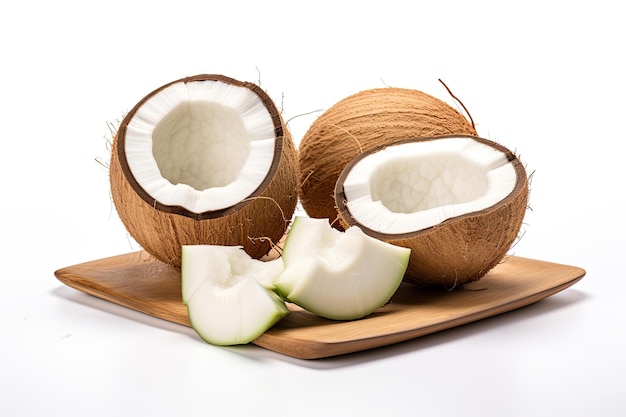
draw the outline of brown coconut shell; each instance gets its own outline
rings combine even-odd
[[[506,258],[507,253],[518,237],[528,205],[529,185],[525,168],[516,155],[505,147],[487,139],[471,137],[475,140],[493,147],[504,153],[513,166],[517,175],[517,180],[512,192],[493,206],[446,220],[432,227],[404,234],[386,234],[367,228],[352,217],[346,203],[346,198],[343,188],[343,183],[353,165],[365,157],[386,148],[384,146],[373,149],[360,155],[351,161],[341,173],[335,192],[335,199],[343,228],[358,226],[368,235],[395,245],[411,249],[410,259],[404,280],[420,286],[439,287],[451,289],[480,279]],[[441,137],[420,139],[418,140],[436,140]]]
[[[463,115],[446,103],[437,98],[417,90],[397,88],[378,88],[359,92],[340,101],[327,110],[312,124],[301,140],[299,147],[299,161],[300,175],[298,191],[302,207],[310,217],[330,219],[337,228],[341,228],[338,222],[334,222],[337,216],[335,205],[334,191],[337,180],[344,167],[356,156],[379,146],[392,144],[403,140],[442,135],[478,135],[474,128]]]
[[[266,255],[285,233],[297,205],[297,150],[284,121],[272,100],[259,86],[220,75],[203,74],[174,81],[155,90],[142,99],[124,118],[114,138],[110,166],[110,181],[112,198],[120,218],[129,233],[144,250],[160,261],[179,267],[181,263],[181,245],[208,244],[230,246],[241,245],[250,256],[257,259]],[[268,111],[274,124],[275,140],[274,160],[271,168],[264,180],[254,193],[237,204],[222,210],[193,213],[182,207],[164,205],[147,194],[131,173],[125,157],[124,145],[127,125],[140,107],[152,96],[170,85],[181,82],[216,81],[228,83],[250,89],[261,99]]]

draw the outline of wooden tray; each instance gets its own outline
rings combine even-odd
[[[383,346],[411,339],[499,314],[531,304],[565,289],[577,282],[585,275],[585,270],[577,267],[518,257],[511,257],[477,282],[451,291],[422,289],[403,283],[389,303],[364,319],[353,321],[334,321],[318,317],[293,305],[288,305],[292,313],[252,343],[283,354],[304,359],[314,359],[344,354]],[[55,271],[55,276],[64,284],[83,292],[168,321],[190,326],[186,307],[181,302],[180,271],[154,260],[144,252],[139,251],[71,266]]]

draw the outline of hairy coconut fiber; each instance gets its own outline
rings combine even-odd
[[[518,237],[528,205],[529,193],[529,184],[525,169],[518,157],[505,147],[487,139],[475,138],[477,140],[490,145],[503,152],[513,165],[517,179],[513,190],[506,196],[493,206],[448,219],[432,227],[403,234],[386,234],[369,229],[352,218],[347,206],[343,189],[343,181],[351,165],[368,154],[363,154],[353,160],[342,173],[336,187],[336,202],[340,216],[340,221],[345,229],[356,224],[368,235],[393,244],[411,249],[410,261],[405,276],[405,281],[427,287],[440,287],[451,289],[480,279],[506,258],[507,253]],[[380,149],[374,149],[367,153],[375,152]]]
[[[338,222],[334,222],[337,216],[334,197],[334,191],[337,179],[345,166],[356,156],[378,146],[390,144],[407,139],[443,135],[477,135],[474,128],[463,115],[443,101],[420,91],[400,88],[379,88],[359,92],[340,101],[327,110],[312,124],[301,140],[299,147],[299,160],[300,176],[298,192],[303,208],[310,217],[330,219],[337,228],[341,228]]]
[[[285,233],[296,207],[297,199],[297,152],[289,132],[278,110],[263,90],[255,84],[237,81],[220,75],[201,75],[172,82],[154,91],[135,106],[122,122],[114,139],[110,165],[110,182],[113,201],[119,215],[128,232],[144,250],[160,261],[179,267],[181,263],[181,245],[210,244],[229,246],[241,245],[251,257],[260,258],[269,253],[273,243],[277,243]],[[141,104],[151,96],[174,82],[189,81],[217,80],[249,88],[262,100],[271,116],[275,129],[275,153],[273,165],[263,183],[254,193],[237,204],[222,210],[202,213],[189,213],[183,207],[163,205],[146,194],[136,182],[125,163],[123,145],[127,125]]]

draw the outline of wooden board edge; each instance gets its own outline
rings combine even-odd
[[[470,315],[429,326],[387,336],[336,343],[321,342],[308,340],[304,342],[293,341],[287,345],[283,340],[273,339],[266,334],[252,342],[256,345],[295,358],[309,360],[321,359],[369,350],[387,346],[411,340],[438,332],[454,328],[506,313],[533,304],[560,292],[570,287],[582,279],[585,274],[584,270],[578,268],[581,272],[569,281],[546,291],[500,306]]]

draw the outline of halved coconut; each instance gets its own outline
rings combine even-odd
[[[328,109],[314,121],[301,140],[299,147],[299,166],[300,170],[299,195],[303,208],[310,217],[330,219],[334,226],[340,226],[335,220],[337,216],[333,194],[336,182],[343,168],[355,157],[376,147],[414,138],[453,134],[477,136],[477,132],[464,116],[442,100],[420,91],[401,88],[377,88],[359,92],[343,99]]]
[[[135,106],[124,119],[114,139],[110,168],[110,181],[113,200],[120,217],[132,237],[148,252],[165,263],[180,266],[182,245],[207,244],[229,246],[241,245],[251,257],[259,258],[269,253],[271,242],[278,242],[283,235],[294,212],[297,200],[297,152],[281,115],[268,95],[257,85],[218,75],[198,75],[171,82],[150,93]]]
[[[411,249],[411,256],[405,279],[421,285],[452,288],[481,278],[502,260],[518,236],[528,203],[528,183],[525,169],[517,156],[501,145],[486,139],[470,136],[441,136],[400,142],[392,145],[379,147],[359,155],[343,170],[336,185],[335,200],[344,227],[357,225],[366,233],[381,240]]]

